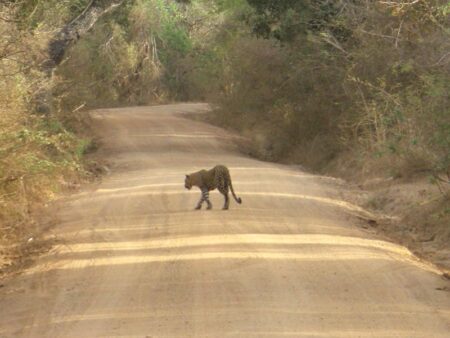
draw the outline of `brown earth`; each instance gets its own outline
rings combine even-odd
[[[435,267],[419,260],[403,247],[380,239],[370,230],[361,228],[361,220],[373,219],[371,213],[342,199],[349,191],[341,180],[308,174],[292,167],[258,161],[241,155],[234,146],[234,136],[218,128],[185,118],[184,114],[206,111],[207,107],[201,103],[163,106],[98,110],[92,113],[94,130],[102,138],[98,154],[110,163],[110,172],[100,183],[60,201],[55,216],[59,220],[46,237],[59,243],[21,274],[3,281],[0,288],[0,337],[7,337],[324,337],[447,337],[450,330],[450,300],[449,283]],[[230,168],[236,193],[243,198],[243,205],[232,203],[229,211],[220,210],[222,199],[217,192],[210,193],[215,210],[193,211],[200,192],[183,189],[184,174],[211,167],[220,162]]]
[[[389,180],[383,179],[367,180],[360,186],[365,190],[358,204],[376,212],[391,216],[390,221],[382,221],[375,225],[376,231],[388,236],[396,242],[406,246],[419,256],[434,263],[448,273],[450,269],[450,215],[449,184],[443,183],[439,186],[430,182],[429,177],[419,177],[403,180]]]

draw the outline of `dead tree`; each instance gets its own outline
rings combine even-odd
[[[53,72],[63,60],[68,49],[93,28],[100,18],[111,12],[123,4],[126,0],[91,0],[81,14],[61,28],[50,41],[48,45],[48,59],[42,65],[42,69],[50,80]],[[52,93],[50,89],[44,87],[34,95],[33,101],[35,113],[48,115],[52,110]]]
[[[44,69],[50,77],[53,70],[61,63],[68,48],[92,29],[100,18],[109,13],[123,4],[126,0],[91,0],[81,14],[63,27],[56,33],[54,38],[50,42],[48,48],[49,59],[44,64]]]

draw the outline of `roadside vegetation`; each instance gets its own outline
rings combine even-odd
[[[28,13],[25,2],[3,2],[0,6],[0,180],[0,245],[8,245],[8,249],[0,250],[0,266],[11,261],[15,256],[20,255],[20,245],[34,236],[37,228],[33,215],[39,208],[52,199],[55,194],[75,184],[86,175],[82,165],[82,158],[90,143],[88,139],[75,135],[75,130],[64,124],[61,116],[62,112],[56,103],[53,110],[39,111],[39,101],[48,100],[45,93],[50,92],[54,84],[42,69],[42,64],[46,59],[46,47],[51,36],[50,31],[61,23],[38,19],[44,15],[43,8],[35,7],[35,11]],[[47,18],[67,17],[63,8],[56,6],[51,14],[45,14]]]
[[[419,176],[434,184],[439,191],[439,198],[429,195],[426,214],[433,215],[433,225],[450,221],[449,193],[450,165],[450,30],[449,25],[450,5],[444,0],[417,1],[285,0],[64,0],[5,0],[0,5],[0,240],[4,243],[26,239],[32,231],[32,213],[61,191],[92,175],[84,155],[94,146],[86,131],[87,110],[99,107],[140,105],[178,101],[208,101],[214,108],[208,118],[212,122],[238,131],[251,140],[252,146],[245,149],[249,154],[265,160],[299,164],[310,170],[339,176],[360,183],[373,179],[408,179]],[[382,193],[366,203],[381,209]]]
[[[224,31],[215,38],[218,47],[214,48],[222,73],[216,77],[220,91],[215,100],[219,108],[215,117],[220,123],[236,128],[254,139],[258,156],[269,160],[301,163],[308,168],[320,171],[334,169],[352,178],[357,168],[360,175],[377,175],[381,173],[395,177],[407,177],[419,173],[447,173],[450,163],[450,104],[449,99],[450,45],[448,20],[450,9],[447,1],[313,1],[249,1],[236,7],[223,26]]]
[[[193,40],[189,35],[197,17],[188,20],[192,13],[200,15],[203,7],[190,6],[182,1],[148,0],[125,1],[121,0],[20,0],[7,0],[0,3],[0,267],[6,267],[16,258],[32,250],[40,229],[35,217],[49,201],[66,190],[75,188],[83,181],[92,177],[99,168],[86,159],[86,154],[96,146],[89,133],[88,108],[148,104],[187,99],[183,75],[187,66],[182,63],[193,48]]]

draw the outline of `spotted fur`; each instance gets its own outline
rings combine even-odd
[[[224,196],[225,201],[222,209],[227,210],[229,207],[229,198],[228,194],[230,189],[233,196],[237,203],[241,204],[242,202],[241,198],[237,197],[234,191],[228,168],[222,165],[218,165],[209,170],[203,170],[187,175],[185,179],[185,188],[190,190],[193,186],[197,186],[201,191],[201,197],[195,209],[201,209],[203,202],[207,202],[207,209],[211,209],[212,205],[209,199],[209,192],[217,188]]]

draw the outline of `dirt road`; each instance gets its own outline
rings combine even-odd
[[[198,104],[101,110],[93,113],[94,127],[103,140],[100,154],[112,162],[111,171],[99,185],[73,195],[64,202],[58,213],[59,222],[49,235],[57,237],[60,243],[23,274],[7,282],[0,290],[0,337],[327,337],[450,337],[450,292],[440,290],[448,287],[448,282],[431,269],[423,266],[402,247],[378,240],[356,225],[355,215],[365,211],[339,199],[341,187],[335,179],[315,176],[284,166],[261,162],[240,155],[235,149],[230,135],[223,130],[184,118],[183,114],[205,110],[207,106]],[[184,175],[219,163],[229,166],[237,195],[243,199],[242,206],[232,202],[229,211],[221,211],[222,197],[216,192],[211,193],[214,210],[193,211],[200,192],[184,190]]]

